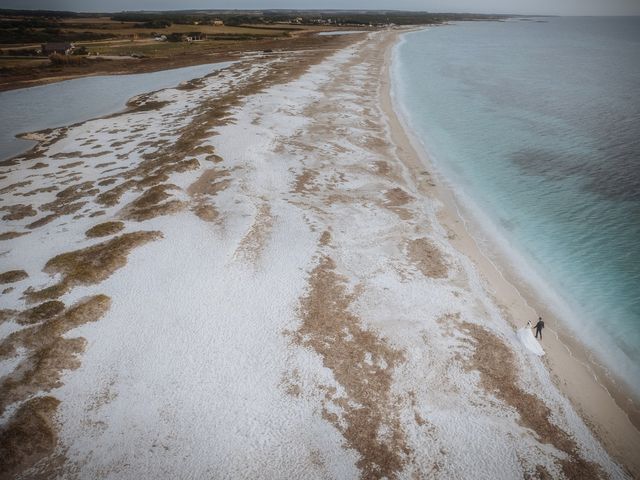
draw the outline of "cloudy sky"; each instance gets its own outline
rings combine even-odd
[[[576,15],[640,15],[640,0],[106,0],[0,0],[0,8],[65,10],[93,12],[98,11],[195,9],[260,9],[275,8],[310,9],[391,9],[449,12],[499,13],[532,14]]]

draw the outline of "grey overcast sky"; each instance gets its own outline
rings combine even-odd
[[[446,12],[499,13],[569,15],[640,15],[640,0],[0,0],[0,8],[66,10],[88,12],[106,12],[128,10],[220,9],[386,9]]]

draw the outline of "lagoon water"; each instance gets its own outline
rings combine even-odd
[[[500,246],[520,272],[574,332],[617,374],[624,377],[637,394],[640,390],[640,18],[552,18],[498,22],[465,22],[406,34],[394,53],[394,94],[405,119],[426,150],[440,174],[484,227],[478,241]]]
[[[125,107],[127,100],[139,94],[176,86],[181,82],[200,77],[219,69],[227,67],[233,62],[221,62],[140,74],[95,76],[80,78],[49,84],[4,92],[0,92],[0,159],[4,159],[18,154],[34,145],[32,141],[15,138],[16,134],[63,126],[87,120],[119,111]]]

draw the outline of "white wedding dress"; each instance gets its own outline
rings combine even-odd
[[[526,348],[533,353],[539,356],[543,356],[545,352],[535,337],[533,333],[531,324],[532,323],[528,322],[527,327],[518,330],[517,335],[519,339]]]

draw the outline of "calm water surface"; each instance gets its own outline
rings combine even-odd
[[[396,51],[394,66],[394,92],[407,120],[443,176],[467,205],[472,205],[489,234],[511,253],[512,262],[545,296],[577,334],[612,368],[640,392],[640,18],[555,18],[542,21],[468,22],[406,34]]]
[[[221,62],[141,74],[97,76],[74,79],[51,84],[4,92],[0,92],[0,159],[4,159],[18,154],[34,145],[35,142],[15,138],[16,134],[63,126],[117,112],[125,107],[127,100],[136,95],[175,86],[184,81],[201,77],[216,70],[229,66],[232,62]]]

